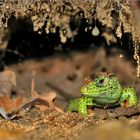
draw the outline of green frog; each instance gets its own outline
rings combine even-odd
[[[72,112],[75,111],[83,115],[87,116],[88,114],[88,106],[90,106],[95,107],[93,106],[106,108],[109,107],[113,107],[119,105],[120,105],[123,107],[127,107],[134,106],[138,104],[138,97],[137,97],[135,89],[132,87],[122,88],[116,75],[111,73],[108,73],[100,72],[98,73],[92,74],[91,76],[87,77],[84,81],[84,83],[81,89],[82,97],[75,99],[72,101],[70,103],[67,110],[68,112]]]

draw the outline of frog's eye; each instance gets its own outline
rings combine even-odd
[[[106,80],[102,78],[103,79],[98,80],[97,85],[99,86],[103,86],[106,82],[105,83]]]
[[[99,82],[101,84],[105,83],[104,82],[104,79],[100,79]]]

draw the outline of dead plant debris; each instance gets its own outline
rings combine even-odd
[[[39,107],[39,111],[44,111],[48,109],[53,109],[59,112],[64,113],[59,107],[55,106],[56,93],[54,92],[50,92],[42,95],[38,94],[35,90],[35,85],[34,76],[35,72],[33,72],[33,75],[31,85],[31,95],[32,95],[31,99],[27,99],[27,100],[23,102],[23,99],[25,98],[18,98],[14,100],[13,100],[8,97],[4,96],[4,97],[0,99],[0,103],[1,109],[0,107],[0,112],[3,117],[8,120],[15,118],[17,113],[23,108],[27,108],[27,107],[35,105],[38,109]]]

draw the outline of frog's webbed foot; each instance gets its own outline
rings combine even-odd
[[[122,91],[122,95],[120,99],[120,105],[123,107],[128,107],[137,105],[138,101],[138,100],[135,89],[131,87],[127,87],[129,88],[124,88]]]

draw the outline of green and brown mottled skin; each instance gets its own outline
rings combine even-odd
[[[88,110],[87,112],[88,106],[104,107],[108,107],[115,106],[120,104],[123,107],[128,107],[137,105],[138,101],[138,100],[135,89],[133,87],[129,87],[122,89],[118,79],[116,75],[111,73],[105,73],[101,72],[99,73],[93,74],[87,78],[85,80],[83,85],[81,89],[82,97],[76,99],[72,101],[71,102],[68,107],[68,112],[72,112],[74,111],[78,112],[83,115],[88,115]]]

